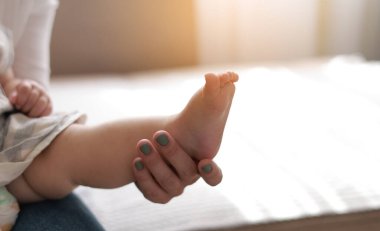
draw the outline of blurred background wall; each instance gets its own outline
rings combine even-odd
[[[360,54],[369,59],[380,59],[380,0],[205,0],[137,0],[133,1],[117,0],[81,0],[79,5],[75,0],[62,0],[58,11],[52,41],[52,69],[54,74],[108,72],[127,72],[154,69],[197,65],[267,61],[281,61],[342,54]]]
[[[204,63],[265,61],[299,59],[317,56],[327,56],[341,54],[361,54],[370,59],[380,59],[380,0],[251,0],[224,0],[212,1],[196,0],[196,5],[198,32],[198,62]]]
[[[126,72],[150,69],[165,68],[196,64],[195,26],[193,4],[192,0],[105,0],[61,0],[57,13],[52,37],[51,50],[51,62],[53,74],[116,72]]]

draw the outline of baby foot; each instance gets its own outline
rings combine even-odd
[[[238,75],[232,72],[228,72],[220,75],[210,74],[206,74],[205,79],[206,83],[199,91],[195,93],[187,105],[182,112],[173,118],[168,124],[167,129],[176,139],[179,144],[194,158],[199,160],[214,157],[219,149],[222,139],[223,133],[231,105],[235,90],[234,82],[238,81]]]

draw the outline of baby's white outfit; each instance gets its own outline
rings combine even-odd
[[[81,122],[84,117],[77,112],[62,114],[54,114],[49,116],[37,118],[31,118],[21,113],[14,111],[6,96],[1,91],[0,96],[0,228],[4,225],[8,226],[14,223],[18,212],[18,206],[16,201],[12,195],[7,192],[5,186],[22,174],[27,167],[32,163],[33,159],[41,153],[54,139],[58,135],[71,124],[77,122]]]
[[[58,0],[0,0],[0,25],[8,30],[13,42],[15,55],[14,57],[13,70],[16,77],[22,79],[30,79],[38,82],[47,88],[49,83],[50,75],[50,41],[52,28],[58,4]]]

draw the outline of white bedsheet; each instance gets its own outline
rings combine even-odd
[[[380,208],[380,63],[366,62],[358,57],[339,57],[330,60],[295,63],[280,65],[242,66],[231,67],[239,73],[240,78],[221,148],[216,160],[224,171],[224,180],[218,187],[210,188],[200,181],[186,190],[182,197],[176,198],[166,205],[156,205],[145,200],[133,185],[111,190],[80,188],[76,191],[108,230],[190,230],[230,226],[256,222],[265,222],[334,213],[341,213]],[[90,123],[98,123],[106,120],[130,116],[174,113],[180,110],[192,94],[203,82],[201,76],[204,71],[224,70],[222,68],[210,67],[135,74],[125,75],[104,75],[102,79],[89,76],[77,76],[69,79],[55,78],[52,84],[52,93],[58,110],[80,109],[88,114]],[[166,107],[158,106],[162,100],[168,100]],[[105,110],[98,111],[98,104],[104,105]],[[152,107],[141,107],[141,102]]]

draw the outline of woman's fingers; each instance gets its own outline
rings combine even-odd
[[[214,186],[220,183],[223,176],[221,170],[212,160],[206,159],[202,160],[198,163],[191,158],[168,132],[164,131],[158,131],[153,136],[153,142],[146,139],[140,140],[137,144],[137,149],[139,156],[133,161],[133,167],[137,186],[139,189],[148,200],[158,203],[166,203],[176,196],[181,195],[185,187],[192,184],[202,177],[208,185]]]
[[[172,198],[167,192],[162,189],[160,185],[155,181],[150,172],[145,166],[141,158],[140,159],[139,157],[134,160],[133,165],[133,170],[135,175],[136,181],[136,185],[143,194],[145,198],[153,202],[158,203],[167,203]]]
[[[157,132],[153,135],[153,139],[155,142],[156,147],[158,151],[161,155],[173,169],[176,173],[180,179],[183,185],[186,186],[192,184],[198,180],[199,176],[196,165],[194,161],[178,144],[175,140],[168,132],[162,130]]]
[[[149,140],[143,139],[138,142],[137,147],[140,154],[140,158],[142,159],[144,164],[150,172],[155,181],[171,196],[177,196],[183,193],[184,186],[179,178],[173,170],[162,158],[160,154]]]

